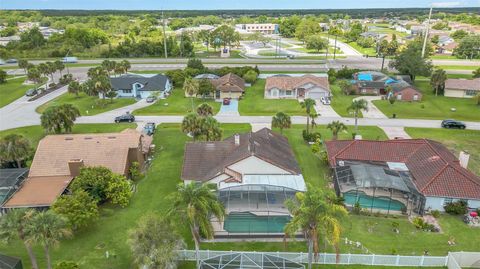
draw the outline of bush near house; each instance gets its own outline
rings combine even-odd
[[[468,206],[466,201],[460,200],[457,201],[448,203],[444,206],[445,212],[446,212],[453,215],[459,215],[466,214],[468,210]]]

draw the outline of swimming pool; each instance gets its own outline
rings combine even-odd
[[[284,233],[284,227],[290,220],[290,216],[257,216],[251,213],[247,212],[238,212],[236,213],[231,213],[225,218],[224,225],[224,230],[225,230],[231,233]]]
[[[390,210],[401,211],[405,206],[404,204],[396,200],[392,200],[390,201],[389,197],[375,197],[373,200],[373,197],[366,194],[362,192],[358,192],[358,197],[356,192],[349,192],[342,194],[345,200],[345,204],[349,205],[354,206],[357,201],[359,202],[361,208],[370,208],[386,210]],[[373,202],[373,207],[372,205]]]

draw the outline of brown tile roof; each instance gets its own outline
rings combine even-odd
[[[68,163],[71,160],[78,159],[83,160],[85,166],[103,166],[108,168],[115,173],[124,174],[126,170],[128,154],[129,149],[139,147],[142,134],[135,130],[127,130],[120,133],[81,134],[48,135],[39,142],[30,170],[29,177],[46,176],[57,176],[70,175]]]
[[[244,79],[235,74],[231,73],[229,73],[217,79],[212,79],[211,82],[217,90],[219,90],[223,92],[244,92],[245,88],[245,83]]]
[[[472,80],[466,79],[447,79],[445,83],[445,89],[451,89],[456,90],[454,89],[463,90],[476,90],[480,91],[480,78],[475,78],[477,79],[470,79]]]
[[[375,141],[362,140],[327,141],[326,146],[330,165],[335,167],[338,160],[350,160],[384,162],[400,162],[405,163],[414,179],[414,183],[418,189],[426,196],[432,196],[473,199],[480,199],[480,178],[468,170],[460,166],[458,159],[444,146],[438,142],[426,139],[405,139],[401,140]]]
[[[265,90],[269,90],[275,88],[286,90],[292,90],[297,88],[308,83],[313,83],[311,84],[317,85],[328,90],[329,90],[329,83],[327,77],[320,77],[312,75],[305,75],[301,77],[276,76],[269,77],[266,79]]]
[[[224,172],[226,167],[250,156],[255,156],[261,159],[286,170],[294,174],[300,174],[301,171],[286,137],[277,134],[266,128],[264,128],[258,131],[240,134],[240,144],[235,146],[235,136],[232,136],[222,141],[210,142],[192,142],[186,144],[183,164],[182,175],[182,180],[190,180],[207,181],[216,176]]]
[[[37,207],[50,206],[54,202],[57,197],[61,195],[73,179],[73,176],[53,176],[47,177],[30,177],[26,179],[21,188],[2,206],[6,208],[29,207]]]

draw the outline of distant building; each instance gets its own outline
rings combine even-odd
[[[380,72],[372,71],[363,71],[355,74],[351,82],[356,93],[362,95],[384,95],[388,98],[393,95],[397,101],[420,101],[422,98],[422,92],[413,86],[411,80],[407,77],[401,76],[391,77]]]
[[[0,37],[0,46],[5,46],[9,43],[13,41],[19,41],[20,39],[20,37],[15,35],[14,36],[2,37]]]
[[[117,97],[131,97],[143,99],[153,95],[158,95],[159,98],[163,98],[170,92],[172,88],[172,84],[167,76],[162,74],[152,75],[154,76],[135,74],[126,74],[116,77],[111,77],[110,79],[112,86],[113,90],[117,92]]]
[[[210,31],[214,30],[217,27],[210,25],[198,25],[200,26],[196,26],[190,27],[182,28],[175,30],[175,33],[178,35],[182,33],[187,32],[195,33],[203,30]]]
[[[447,79],[445,83],[444,96],[450,97],[465,98],[471,98],[480,93],[480,77],[475,79]]]
[[[256,23],[254,24],[237,24],[235,25],[235,29],[241,33],[249,33],[260,32],[264,34],[278,34],[279,32],[279,25],[277,24],[265,23],[259,24],[261,23]]]

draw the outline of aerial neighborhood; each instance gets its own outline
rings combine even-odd
[[[134,6],[121,2],[6,1],[0,10],[0,269],[81,269],[85,268],[200,269],[279,269],[335,267],[356,268],[480,268],[480,5],[475,1],[427,3],[421,0],[414,4],[373,1],[366,6],[357,2],[329,3],[268,1],[260,3],[197,3],[190,1],[160,4],[153,1],[140,1]]]

